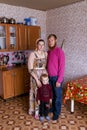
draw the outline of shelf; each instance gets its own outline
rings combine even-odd
[[[1,38],[7,38],[5,37],[0,37]]]
[[[15,37],[9,37],[12,38],[17,38]]]

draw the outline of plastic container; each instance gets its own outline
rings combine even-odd
[[[37,18],[31,17],[30,18],[30,24],[34,26],[37,25]]]
[[[37,18],[33,17],[28,17],[30,18],[25,18],[24,20],[26,25],[30,25],[35,26],[37,25]]]
[[[31,23],[30,18],[25,18],[24,20],[26,25],[31,25]]]

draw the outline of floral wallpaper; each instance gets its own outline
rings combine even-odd
[[[64,44],[63,49],[65,53],[66,59],[65,79],[65,81],[66,81],[85,75],[87,75],[87,0],[84,1],[75,3],[75,4],[70,5],[54,9],[47,11],[47,19],[46,23],[47,31],[47,36],[51,33],[53,33],[57,35],[58,41],[58,46],[60,47],[64,39]]]
[[[54,33],[57,35],[58,39],[58,44],[59,48],[61,46],[63,41],[64,41],[63,49],[65,53],[66,59],[65,79],[65,82],[71,79],[75,79],[77,77],[84,76],[82,75],[87,75],[87,0],[83,0],[85,1],[74,3],[74,4],[58,8],[47,11],[42,11],[26,8],[22,7],[12,6],[5,4],[0,4],[0,17],[5,16],[9,18],[13,17],[14,18],[16,19],[16,22],[24,22],[24,18],[27,18],[31,16],[37,18],[37,25],[41,26],[41,36],[46,42],[46,38],[50,33]],[[12,62],[17,60],[19,63],[22,57],[23,58],[24,57],[20,56],[21,58],[15,57],[15,52],[8,52],[5,54],[9,55],[10,59],[8,63],[8,65],[12,65]],[[30,51],[26,51],[22,53],[18,52],[19,55],[24,53],[26,56],[27,58],[28,56]],[[0,52],[0,56],[2,56],[4,52]],[[47,49],[47,46],[46,47]]]

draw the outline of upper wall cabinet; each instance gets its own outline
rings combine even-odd
[[[24,50],[34,50],[36,47],[36,39],[38,39],[40,37],[41,33],[40,27],[38,26],[28,26],[24,25],[10,24],[0,24],[0,51],[9,51]]]
[[[17,26],[16,25],[8,24],[0,24],[0,51],[6,51],[10,50],[8,51],[13,50],[17,50],[18,48],[18,40],[17,36],[18,38],[17,30]]]
[[[21,50],[34,50],[36,47],[36,41],[39,37],[40,39],[41,31],[41,30],[39,26],[33,26],[19,25],[18,28],[18,49]]]
[[[30,26],[26,29],[28,29],[28,49],[33,50],[36,48],[36,40],[41,37],[41,30],[39,26]]]

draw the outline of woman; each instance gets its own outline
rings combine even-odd
[[[36,42],[36,50],[30,53],[30,55],[28,59],[28,68],[30,75],[31,73],[30,82],[30,87],[29,102],[29,114],[31,115],[35,113],[35,117],[36,119],[39,118],[38,114],[39,114],[38,110],[38,106],[36,101],[37,87],[41,87],[40,77],[42,73],[47,73],[45,68],[46,66],[47,52],[44,51],[45,43],[43,39],[38,39]]]

